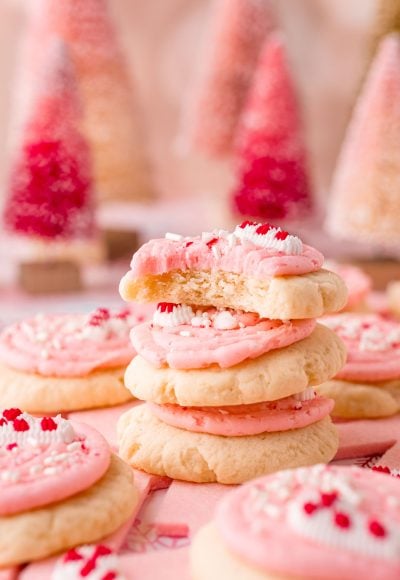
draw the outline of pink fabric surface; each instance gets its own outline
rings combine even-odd
[[[399,443],[400,437],[400,415],[392,417],[376,420],[365,420],[342,422],[336,424],[339,434],[339,449],[335,458],[336,459],[356,458],[362,456],[384,454],[380,461],[384,462],[386,457],[395,457],[394,449],[400,449]]]
[[[72,412],[68,414],[68,418],[74,421],[85,423],[98,430],[103,436],[115,451],[117,448],[117,438],[116,427],[120,416],[138,403],[138,401],[133,401],[122,405],[94,410]]]
[[[178,532],[183,533],[186,528],[192,537],[200,527],[209,521],[213,516],[215,507],[220,498],[231,489],[231,486],[216,484],[194,484],[177,481],[173,481],[166,494],[165,499],[160,509],[157,513],[154,522],[156,529],[167,535],[172,535]]]
[[[156,551],[148,554],[130,555],[122,555],[119,560],[121,574],[122,572],[128,580],[141,580],[162,578],[162,580],[190,580],[191,576],[189,572],[189,549],[186,547],[178,549],[165,551]]]

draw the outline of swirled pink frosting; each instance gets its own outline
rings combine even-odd
[[[400,377],[400,323],[374,314],[339,314],[322,318],[321,322],[335,331],[344,342],[347,349],[347,360],[345,365],[335,378],[353,381],[363,381],[370,382],[393,379]]]
[[[246,275],[259,279],[268,278],[272,276],[295,275],[300,275],[312,272],[321,268],[323,261],[323,255],[312,247],[302,244],[299,253],[294,254],[285,252],[277,247],[265,247],[256,243],[257,235],[242,239],[235,235],[238,228],[232,233],[219,231],[194,237],[188,237],[176,236],[176,239],[153,239],[142,246],[133,256],[131,263],[131,269],[121,282],[122,286],[131,280],[147,275],[158,275],[172,271],[181,270],[193,270],[198,271],[221,270],[227,272]]]
[[[190,431],[230,437],[255,435],[268,432],[285,431],[304,427],[320,420],[331,412],[334,404],[332,400],[322,397],[314,397],[304,401],[303,402],[294,396],[272,402],[224,407],[181,407],[177,405],[159,405],[152,403],[147,403],[150,407],[153,414],[169,425]]]
[[[290,321],[284,321],[261,319],[255,314],[241,313],[225,310],[208,309],[203,311],[199,310],[189,323],[161,327],[153,323],[144,323],[133,328],[131,332],[131,340],[136,351],[151,364],[157,367],[167,366],[177,369],[192,369],[205,368],[215,364],[223,368],[231,367],[249,358],[255,358],[274,349],[282,348],[303,339],[311,334],[316,324],[314,319]],[[226,315],[237,323],[234,328],[221,329],[218,322]],[[211,321],[208,326],[194,326],[197,320]],[[207,315],[206,320],[202,315]]]
[[[145,318],[126,309],[119,312],[111,312],[106,309],[99,309],[92,314],[38,315],[31,319],[11,325],[0,334],[0,362],[17,370],[36,373],[46,376],[56,376],[65,377],[84,376],[97,369],[126,365],[136,355],[129,338],[130,328]]]
[[[8,515],[28,510],[62,500],[90,487],[103,476],[110,463],[110,450],[106,441],[98,432],[83,424],[73,424],[60,416],[54,417],[35,418],[17,409],[7,409],[0,416],[0,516]]]
[[[312,467],[285,471],[257,479],[234,490],[225,496],[217,507],[216,524],[222,540],[229,550],[246,562],[272,575],[322,580],[351,580],[355,578],[367,578],[371,580],[397,580],[400,576],[400,513],[399,484],[396,478],[352,466],[347,467],[317,465]]]

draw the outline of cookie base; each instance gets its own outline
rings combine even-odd
[[[194,580],[220,580],[226,578],[230,580],[306,580],[299,577],[280,575],[263,571],[252,566],[233,553],[225,546],[221,537],[214,524],[210,523],[199,530],[192,543],[190,550],[190,559],[191,577]]]
[[[330,380],[316,387],[318,393],[334,400],[335,404],[334,408],[332,412],[332,416],[343,419],[371,419],[392,416],[400,411],[400,380],[390,381],[375,384],[361,383],[339,380]]]
[[[148,302],[157,302],[164,301],[197,305],[230,308],[258,313],[263,317],[274,319],[293,319],[316,318],[330,312],[337,312],[345,306],[347,299],[347,290],[341,278],[332,272],[322,269],[315,272],[298,276],[279,276],[261,280],[239,274],[221,271],[210,271],[178,270],[158,275],[147,275],[137,279],[123,278],[120,285],[121,296],[127,301]]]
[[[121,416],[118,425],[119,454],[128,463],[134,467],[153,474],[196,483],[208,483],[239,484],[259,476],[294,467],[306,466],[330,461],[338,450],[338,435],[329,417],[303,428],[289,431],[239,437],[228,437],[191,432],[168,425],[155,417],[146,405],[139,405]]]
[[[13,369],[0,363],[0,400],[2,408],[16,407],[30,413],[42,414],[89,409],[112,406],[124,403],[132,399],[132,395],[124,385],[124,378],[125,367],[110,369],[101,369],[93,372],[83,377],[54,377],[25,372]]]
[[[41,559],[81,544],[96,542],[112,533],[128,520],[139,499],[139,494],[134,485],[131,468],[113,454],[108,472],[97,483],[90,488],[63,501],[30,511],[0,518],[0,568],[21,564],[30,561]]]

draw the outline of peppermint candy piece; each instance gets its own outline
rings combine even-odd
[[[84,545],[70,550],[60,557],[57,562],[52,573],[51,580],[76,580],[80,578],[86,578],[90,580],[125,580],[125,576],[121,575],[118,569],[118,560],[117,556],[111,549],[104,545],[99,544],[97,545]]]

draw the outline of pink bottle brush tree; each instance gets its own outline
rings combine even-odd
[[[74,258],[84,260],[83,247],[94,246],[96,233],[89,149],[79,130],[80,109],[75,87],[73,72],[65,45],[60,41],[55,41],[49,45],[49,61],[43,71],[36,97],[31,104],[31,110],[27,118],[21,138],[13,155],[9,178],[9,186],[4,209],[4,222],[6,231],[16,238],[28,243],[23,245],[31,248],[33,254],[55,255],[64,257],[64,253],[74,254]],[[80,250],[73,252],[78,243]]]
[[[262,50],[252,86],[237,130],[236,151],[236,167],[237,183],[232,195],[233,212],[247,216],[269,220],[296,221],[308,216],[312,213],[313,204],[307,165],[307,156],[298,102],[286,56],[285,46],[279,34],[274,33],[266,42]]]
[[[198,150],[212,157],[224,156],[231,153],[236,126],[248,91],[263,41],[274,25],[274,20],[269,0],[215,0],[213,8],[211,25],[199,70],[188,99],[184,106],[181,140],[188,148]]]
[[[349,125],[335,171],[327,217],[327,227],[332,234],[339,238],[362,242],[365,246],[388,250],[399,256],[400,230],[399,226],[400,204],[399,186],[400,182],[400,34],[392,33],[382,40]]]

